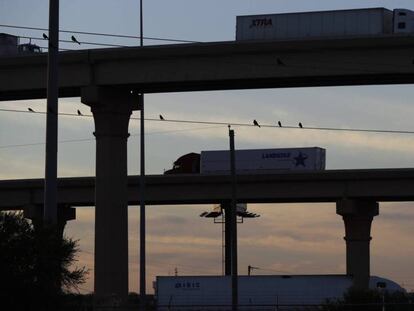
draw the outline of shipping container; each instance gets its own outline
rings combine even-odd
[[[269,174],[284,171],[315,170],[324,170],[325,166],[326,150],[318,147],[310,147],[308,148],[294,148],[272,149],[260,149],[238,150],[235,151],[236,170],[237,174]],[[200,159],[200,174],[229,174],[230,170],[230,158],[228,149],[215,151],[202,151]]]
[[[397,9],[393,11],[383,8],[370,8],[366,9],[360,9],[327,11],[288,13],[241,16],[237,16],[236,27],[236,40],[275,40],[298,39],[332,37],[343,37],[374,36],[385,35],[395,33],[409,33],[414,31],[414,12],[406,9]]]
[[[276,310],[276,308],[290,306],[296,310],[305,309],[304,305],[316,305],[324,303],[328,299],[341,298],[348,288],[352,286],[352,277],[343,275],[263,275],[259,276],[238,276],[239,298],[239,310]],[[231,276],[157,276],[155,284],[155,293],[157,304],[157,310],[161,311],[168,310],[231,310]],[[398,284],[388,279],[372,276],[370,280],[370,288],[376,289],[379,282],[389,291],[405,291]]]

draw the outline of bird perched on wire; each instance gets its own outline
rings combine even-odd
[[[49,37],[44,33],[43,32],[43,37],[45,40],[49,40]]]
[[[76,43],[80,45],[81,44],[72,34],[71,38],[72,42]]]
[[[303,128],[303,126],[301,122],[298,123],[300,124],[298,124],[300,128]]]
[[[281,66],[285,66],[285,63],[279,58],[277,58],[277,65]]]
[[[281,127],[282,127],[281,121],[278,121],[278,126]]]
[[[80,117],[81,116],[83,115],[79,109],[78,108],[77,113]]]
[[[165,120],[163,116],[160,114],[159,117],[160,120]]]
[[[36,112],[31,108],[29,106],[28,111],[32,112]]]
[[[261,127],[258,122],[254,119],[253,121],[253,125],[256,126]]]

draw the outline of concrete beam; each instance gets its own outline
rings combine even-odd
[[[414,83],[414,68],[412,64],[414,52],[414,37],[401,35],[390,35],[379,37],[299,40],[301,41],[263,41],[250,42],[236,41],[123,48],[64,52],[60,53],[60,97],[80,97],[81,88],[91,85],[116,87],[137,90],[145,93],[158,92],[180,92],[185,91],[296,87]],[[0,100],[9,100],[43,98],[46,94],[46,76],[47,60],[45,55],[39,55],[0,59]],[[278,64],[277,59],[282,60],[284,65]]]
[[[414,169],[376,169],[374,170],[329,170],[317,172],[301,172],[266,175],[241,175],[237,176],[238,192],[238,201],[242,203],[276,203],[299,202],[336,202],[344,197],[352,199],[363,199],[377,201],[414,201]],[[229,176],[199,175],[154,175],[146,177],[146,205],[196,204],[209,204],[225,202],[231,199],[231,185]],[[21,210],[25,206],[31,204],[43,204],[43,179],[27,179],[25,180],[6,180],[0,181],[0,210]],[[58,183],[58,199],[60,204],[68,204],[72,206],[95,206],[95,177],[77,177],[75,178],[59,178]],[[128,179],[128,205],[139,205],[139,177],[131,175]]]
[[[66,204],[58,204],[57,230],[60,237],[63,237],[64,230],[66,225],[67,221],[76,220],[76,209]],[[44,205],[35,205],[31,204],[27,205],[23,208],[24,217],[32,220],[33,225],[35,229],[43,226],[44,219],[43,214]]]
[[[41,205],[28,205],[23,208],[24,213],[24,217],[29,219],[34,220],[40,221],[43,220],[43,206]],[[66,222],[71,220],[75,220],[76,218],[76,209],[67,205],[61,204],[58,208],[58,220]]]

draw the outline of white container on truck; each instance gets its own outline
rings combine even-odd
[[[393,11],[383,8],[369,8],[367,9],[357,9],[292,13],[270,14],[243,16],[237,16],[236,29],[236,40],[281,40],[332,37],[341,37],[376,36],[401,33],[414,33],[414,12],[406,9],[396,9]]]
[[[286,275],[282,276],[272,275],[263,275],[259,276],[238,276],[239,298],[239,310],[275,310],[279,307],[288,305],[295,306],[293,310],[298,310],[302,306],[305,310],[307,305],[323,304],[327,299],[341,298],[348,288],[352,286],[352,277],[343,275]],[[161,311],[168,310],[231,310],[231,276],[157,276],[155,284],[155,294],[157,302],[157,310]],[[398,284],[388,279],[372,276],[370,280],[370,288],[376,289],[378,281],[383,283],[388,291],[405,291]]]
[[[259,149],[237,150],[235,152],[236,170],[238,174],[269,174],[284,171],[313,170],[324,170],[325,166],[326,150],[318,147],[311,147],[309,148],[294,148],[272,149]],[[230,158],[228,150],[216,150],[214,151],[202,151],[200,159],[200,174],[229,174],[230,168]]]

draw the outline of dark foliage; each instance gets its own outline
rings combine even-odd
[[[41,225],[35,230],[32,224],[19,213],[0,213],[0,297],[3,310],[56,310],[63,293],[72,289],[77,289],[78,285],[84,283],[87,271],[83,268],[70,269],[75,260],[78,250],[77,241],[67,238],[63,238],[58,228],[49,227],[44,229]]]
[[[334,301],[328,301],[326,305],[321,309],[325,311],[355,311],[359,310],[374,311],[382,311],[384,306],[386,311],[414,311],[414,304],[413,295],[402,292],[394,292],[375,290],[359,290],[352,288],[344,294],[344,298]]]

